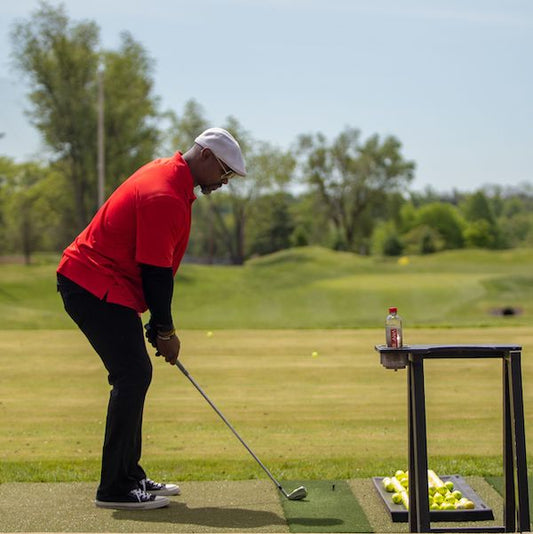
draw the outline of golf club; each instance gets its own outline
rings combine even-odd
[[[267,468],[244,441],[229,422],[208,397],[202,389],[178,359],[175,363],[179,369],[189,380],[200,393],[213,409],[229,428],[269,477],[274,483],[280,492],[289,500],[303,500],[307,495],[307,491],[305,487],[301,486],[288,493],[284,489]]]

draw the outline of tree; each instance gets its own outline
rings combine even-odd
[[[464,233],[465,241],[467,246],[486,248],[498,248],[501,244],[500,233],[487,196],[482,191],[478,191],[473,194],[468,196],[461,205],[462,212],[467,224]]]
[[[1,196],[3,200],[3,208],[2,212],[4,236],[4,251],[21,252],[24,256],[26,265],[31,263],[31,256],[37,250],[55,250],[58,236],[62,233],[58,229],[61,219],[61,214],[64,198],[58,185],[59,175],[39,163],[31,162],[16,164],[3,158],[0,165]]]
[[[375,229],[372,235],[372,252],[375,254],[387,256],[398,256],[402,254],[404,250],[404,245],[393,222],[381,222]]]
[[[438,249],[451,249],[462,248],[464,244],[463,235],[463,229],[464,223],[457,209],[450,204],[435,202],[423,206],[417,211],[415,227],[420,226],[425,227],[423,234],[427,234],[427,228],[434,229],[442,240],[442,246]]]
[[[9,190],[12,177],[16,171],[16,164],[12,159],[4,156],[0,156],[0,254],[5,254],[7,250],[9,232],[7,228],[7,214],[9,198]]]
[[[485,220],[490,224],[494,224],[494,217],[488,200],[485,194],[481,191],[477,191],[466,198],[460,207],[466,221],[472,221]]]
[[[210,264],[217,258],[227,260],[236,265],[243,264],[248,253],[246,245],[246,229],[249,218],[258,214],[253,210],[254,202],[264,193],[283,192],[286,185],[290,182],[295,163],[291,154],[269,144],[254,139],[249,132],[245,130],[236,118],[229,116],[223,126],[238,140],[245,158],[248,175],[244,178],[235,177],[230,180],[228,186],[212,195],[197,200],[193,209],[193,223],[190,243],[188,251],[192,256],[202,255]],[[172,146],[185,150],[193,144],[196,137],[209,126],[202,107],[194,100],[188,100],[181,115],[171,113],[167,114],[171,124],[166,136]]]
[[[331,248],[333,238],[327,212],[323,203],[320,202],[316,195],[311,192],[304,192],[297,197],[290,209],[291,217],[294,222],[295,227],[291,238],[291,242],[293,246],[317,245]]]
[[[295,164],[292,154],[265,142],[257,141],[246,131],[242,127],[235,118],[230,117],[227,121],[226,127],[238,140],[245,157],[248,174],[244,179],[237,177],[230,180],[226,192],[219,193],[210,198],[213,216],[213,228],[228,254],[231,262],[238,265],[243,264],[246,257],[245,239],[246,233],[246,226],[255,199],[267,192],[284,191],[285,186],[290,182]]]
[[[347,249],[367,253],[375,219],[374,214],[379,212],[384,199],[388,194],[399,191],[413,179],[415,162],[404,160],[400,152],[401,144],[394,136],[388,136],[382,142],[377,134],[362,142],[358,129],[347,127],[329,144],[323,134],[300,136],[298,143],[299,152],[303,158],[302,166],[304,178],[326,208],[329,219],[336,229],[340,240]]]
[[[121,49],[117,52],[101,51],[98,26],[92,21],[75,23],[69,20],[63,6],[56,8],[45,2],[41,2],[38,9],[28,19],[15,25],[11,35],[14,64],[29,80],[31,105],[28,114],[33,124],[40,132],[58,166],[66,175],[73,199],[71,208],[73,223],[70,233],[75,234],[88,222],[97,207],[96,177],[97,125],[97,70],[102,61],[106,66],[105,93],[108,100],[105,110],[106,159],[109,173],[112,177],[109,183],[111,188],[143,161],[152,157],[157,141],[157,130],[151,122],[156,118],[157,101],[151,96],[152,82],[150,72],[151,63],[141,46],[127,34],[123,34]]]
[[[409,254],[429,254],[445,249],[445,242],[438,230],[423,224],[413,228],[402,236],[403,242],[405,245],[405,252]]]
[[[205,116],[204,108],[194,99],[190,99],[185,103],[183,113],[179,117],[173,112],[168,112],[166,116],[170,120],[171,124],[167,136],[170,141],[169,151],[173,152],[178,149],[184,151],[193,145],[195,138],[210,126]]]
[[[211,199],[209,196],[200,196],[195,202],[193,206],[193,220],[187,253],[187,258],[196,261],[205,262],[209,264],[227,260],[227,252],[223,242],[221,242],[214,227],[214,217]]]
[[[497,236],[494,233],[494,227],[485,219],[478,219],[468,223],[463,232],[465,243],[468,247],[487,248],[495,248]]]
[[[502,247],[532,246],[533,240],[533,184],[526,183],[519,186],[503,188],[495,186],[489,189],[492,193],[489,198],[492,210],[495,215],[499,234],[499,238]]]
[[[529,247],[533,246],[533,212],[526,213],[524,212],[519,212],[510,217],[501,218],[499,225],[501,232],[503,242],[507,244],[511,247],[517,247],[524,246]]]
[[[125,31],[121,36],[121,43],[118,51],[106,51],[102,54],[104,68],[105,136],[106,190],[108,195],[135,170],[153,158],[157,147],[161,141],[161,135],[157,124],[159,99],[152,96],[153,84],[153,61],[142,46]]]
[[[294,229],[294,222],[291,216],[290,207],[294,201],[288,193],[274,193],[263,195],[254,201],[250,215],[250,219],[253,223],[247,233],[248,246],[247,247],[247,255],[252,255],[256,254],[261,255],[269,254],[283,249],[290,248],[291,244],[291,239]]]

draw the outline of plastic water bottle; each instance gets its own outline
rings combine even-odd
[[[389,313],[386,319],[385,325],[386,335],[386,343],[388,347],[397,348],[401,348],[403,345],[402,322],[402,318],[398,315],[398,311],[396,307],[389,307]]]

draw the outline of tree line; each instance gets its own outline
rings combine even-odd
[[[255,138],[231,115],[222,125],[238,138],[246,158],[249,175],[244,179],[237,178],[211,196],[199,197],[193,208],[193,228],[187,257],[199,261],[241,264],[248,258],[295,246],[318,245],[359,253],[388,255],[423,254],[462,247],[505,248],[533,245],[533,189],[528,183],[515,189],[492,186],[470,193],[441,194],[429,189],[422,193],[408,190],[415,174],[415,162],[404,157],[400,140],[393,136],[364,138],[358,129],[348,125],[331,140],[320,133],[299,135],[287,150]],[[160,102],[153,89],[152,60],[146,50],[128,33],[122,34],[119,50],[106,50],[101,46],[98,26],[92,21],[71,21],[63,7],[41,2],[38,9],[26,20],[16,23],[11,32],[13,64],[30,84],[28,117],[41,136],[47,157],[18,164],[8,156],[0,157],[0,255],[21,252],[29,263],[34,251],[61,251],[89,221],[98,208],[97,175],[98,71],[103,77],[106,196],[135,170],[150,159],[186,150],[202,130],[212,125],[199,102],[189,100],[180,113],[160,109]]]

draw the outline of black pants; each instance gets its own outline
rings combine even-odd
[[[142,323],[135,310],[99,299],[62,275],[58,275],[58,289],[62,297],[66,311],[85,335],[102,360],[109,374],[108,379],[112,387],[108,407],[102,458],[101,480],[97,492],[97,498],[106,498],[122,496],[138,486],[138,482],[147,476],[139,464],[142,444],[142,420],[145,397],[152,378],[152,365],[145,346]]]

